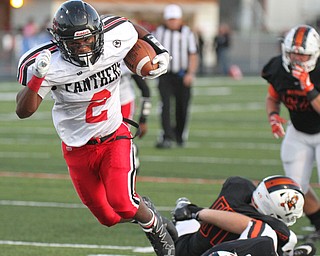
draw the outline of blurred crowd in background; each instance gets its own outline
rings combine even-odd
[[[290,28],[298,23],[310,24],[318,30],[319,26],[319,15],[313,3],[314,0],[307,0],[303,3],[296,0],[291,1],[285,0],[280,4],[274,0],[263,1],[247,0],[225,0],[214,2],[217,6],[210,10],[200,9],[203,16],[199,18],[200,1],[193,9],[191,0],[181,6],[186,10],[186,18],[187,22],[198,36],[200,59],[198,74],[206,76],[219,75],[225,76],[234,75],[260,75],[261,68],[270,57],[279,53],[280,38],[286,32],[285,27]],[[51,18],[45,18],[48,12],[41,12],[40,8],[48,8],[48,4],[55,1],[46,0],[38,3],[39,15],[22,17],[18,14],[11,16],[14,21],[20,19],[20,23],[11,26],[11,31],[0,30],[0,81],[9,78],[14,80],[19,57],[30,48],[51,38],[46,29],[51,26]],[[113,6],[119,15],[125,15],[150,31],[154,31],[161,21],[155,12],[151,5],[136,9],[124,8],[124,1],[120,1],[119,4]],[[289,1],[293,10],[285,17],[279,14]],[[98,8],[108,8],[107,2],[103,2]],[[199,19],[197,25],[193,25],[195,19]],[[204,22],[210,17],[211,23]],[[272,8],[273,2],[278,4]],[[25,16],[29,11],[23,11]]]
[[[277,40],[272,36],[268,36],[267,42],[259,35],[253,35],[249,42],[247,37],[244,38],[235,31],[232,32],[228,24],[221,24],[219,31],[226,29],[228,31],[220,33],[209,42],[205,42],[201,30],[194,29],[195,34],[197,35],[199,51],[199,66],[198,75],[230,75],[229,70],[236,67],[243,66],[243,71],[248,74],[253,74],[258,72],[250,67],[256,68],[256,64],[250,64],[250,55],[249,48],[244,48],[239,51],[237,49],[254,42],[264,44],[265,49],[271,49],[266,51],[266,56],[270,56],[270,52],[277,47]],[[20,56],[35,45],[40,44],[46,41],[51,40],[51,36],[47,30],[48,27],[51,27],[51,19],[44,20],[42,23],[37,23],[31,16],[27,23],[23,27],[6,32],[0,31],[1,38],[0,43],[1,55],[0,66],[0,80],[14,78]],[[139,20],[138,23],[146,28],[150,31],[153,32],[157,24],[153,24],[143,20]],[[208,54],[209,50],[215,59],[214,64],[207,65],[204,60],[204,55]],[[227,37],[227,42],[223,42],[226,35]]]
[[[51,19],[49,18],[47,19],[41,24],[36,23],[33,17],[30,17],[25,25],[25,26],[9,32],[1,32],[1,57],[0,66],[1,68],[0,77],[10,78],[10,77],[15,75],[15,71],[17,67],[17,62],[21,55],[30,49],[37,45],[44,43],[52,38],[50,34],[46,29],[51,26]]]

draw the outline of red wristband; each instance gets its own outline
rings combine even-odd
[[[31,90],[37,93],[38,93],[39,90],[41,86],[43,79],[44,81],[44,76],[43,78],[39,78],[36,76],[32,76],[32,77],[28,83],[27,85],[29,88]]]

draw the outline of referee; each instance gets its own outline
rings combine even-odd
[[[161,109],[161,119],[162,133],[156,145],[157,148],[172,148],[172,141],[176,141],[178,147],[183,147],[187,136],[187,130],[188,108],[190,103],[191,93],[191,88],[198,66],[198,50],[196,37],[189,27],[183,24],[182,15],[182,10],[179,5],[171,4],[165,7],[163,15],[164,20],[164,24],[158,27],[155,33],[156,37],[169,52],[172,57],[167,73],[159,77],[159,82],[158,87],[162,104]],[[171,110],[171,104],[175,104],[175,111]],[[170,116],[175,113],[175,117]]]

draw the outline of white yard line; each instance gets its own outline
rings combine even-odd
[[[281,164],[280,160],[270,159],[258,159],[260,160],[252,159],[228,158],[206,157],[197,157],[185,156],[187,157],[182,156],[178,157],[174,156],[175,157],[163,156],[141,156],[140,159],[145,162],[173,162],[175,163],[180,162],[184,163],[205,164],[212,164],[237,165],[241,164],[248,165],[276,166],[280,166]],[[48,159],[51,157],[50,153],[34,152],[0,152],[0,158],[7,158],[5,159],[14,158],[12,159],[21,158]]]
[[[27,201],[7,200],[0,200],[0,205],[5,206],[13,206],[32,207],[47,207],[56,208],[81,209],[86,208],[83,204],[71,203],[67,203],[49,202],[45,202]],[[156,208],[160,211],[171,211],[173,207],[169,207],[161,206]]]
[[[10,158],[17,159],[24,158],[31,159],[29,158],[40,159],[48,159],[52,156],[51,155],[50,153],[36,152],[1,152],[0,150],[0,158],[6,158],[6,159]]]
[[[72,248],[93,249],[100,249],[121,250],[126,250],[134,252],[145,253],[149,253],[153,251],[152,247],[144,247],[124,246],[104,245],[81,244],[71,244],[51,243],[30,242],[22,241],[21,241],[0,240],[0,245],[4,245],[23,246],[46,247],[68,248]]]
[[[185,156],[187,157],[182,156],[178,157],[176,156],[172,157],[166,156],[165,157],[159,156],[143,156],[139,157],[145,162],[180,162],[187,163],[208,164],[228,164],[235,165],[233,164],[241,165],[245,164],[246,165],[253,165],[274,166],[278,166],[282,165],[280,160],[268,159],[248,159],[232,158],[228,158],[206,157],[197,157]]]

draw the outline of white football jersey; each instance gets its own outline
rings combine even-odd
[[[121,105],[124,105],[129,103],[135,100],[135,94],[134,85],[132,77],[131,78],[132,73],[127,67],[124,62],[125,61],[122,61],[120,67],[121,65],[122,77],[121,75],[120,90],[120,99]]]
[[[102,137],[112,133],[121,125],[122,119],[119,91],[119,87],[121,74],[120,63],[138,39],[138,34],[133,26],[127,19],[120,17],[107,17],[103,19],[104,31],[104,51],[96,63],[88,67],[78,67],[64,60],[61,55],[56,45],[50,42],[33,49],[24,54],[19,61],[18,74],[18,81],[25,86],[32,76],[31,66],[35,61],[36,56],[44,49],[49,49],[52,54],[50,67],[38,93],[43,99],[50,90],[55,103],[52,112],[54,125],[58,134],[63,142],[69,146],[78,147],[84,145],[93,137]]]

